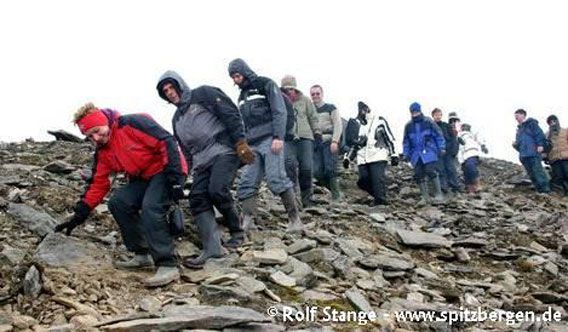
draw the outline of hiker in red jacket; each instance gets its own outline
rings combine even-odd
[[[68,221],[55,227],[55,232],[65,231],[69,236],[73,229],[84,222],[95,207],[100,203],[111,188],[110,175],[116,173],[126,173],[129,180],[128,184],[116,190],[108,203],[108,207],[119,226],[125,246],[136,255],[131,260],[115,263],[118,268],[131,269],[148,267],[153,264],[158,268],[156,274],[144,281],[147,286],[152,287],[165,285],[179,278],[179,274],[172,235],[170,234],[166,216],[171,204],[183,197],[183,187],[187,173],[187,164],[173,136],[146,114],[134,114],[121,116],[118,112],[107,109],[98,109],[90,102],[76,111],[74,121],[86,137],[96,145],[95,160],[91,178],[84,193],[74,209],[75,215]]]

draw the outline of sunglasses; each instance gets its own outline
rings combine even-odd
[[[314,92],[310,94],[312,95],[310,96],[318,96],[322,94],[319,92]]]

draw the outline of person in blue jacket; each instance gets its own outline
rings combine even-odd
[[[443,134],[440,129],[432,119],[424,116],[419,103],[415,102],[410,105],[411,119],[406,125],[404,130],[403,147],[403,153],[405,157],[412,165],[415,171],[415,179],[419,186],[422,198],[425,202],[430,199],[430,192],[428,184],[430,183],[434,191],[434,200],[441,203],[444,199],[441,189],[440,181],[437,170],[437,162],[439,157],[443,156],[446,152],[446,145]]]
[[[512,146],[519,152],[519,158],[537,191],[540,193],[550,193],[550,187],[549,180],[542,165],[542,155],[546,139],[544,133],[538,124],[538,121],[532,118],[527,118],[526,110],[518,109],[514,114],[518,124],[515,141]]]

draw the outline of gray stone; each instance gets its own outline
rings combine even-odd
[[[366,257],[359,260],[358,263],[366,267],[374,269],[376,268],[380,268],[387,271],[391,271],[410,270],[414,268],[415,264],[411,261],[379,254]]]
[[[287,252],[292,255],[305,251],[315,248],[317,246],[317,242],[315,240],[307,239],[301,239],[297,240],[293,243],[287,248]]]
[[[410,292],[409,294],[408,292],[406,299],[410,301],[416,302],[420,302],[420,303],[424,302],[425,299],[424,295],[418,292]]]
[[[300,294],[300,295],[304,300],[305,301],[329,301],[336,300],[338,297],[335,295],[325,292],[318,291],[314,290],[305,290],[305,291]]]
[[[316,281],[315,278],[313,269],[307,264],[293,257],[289,257],[288,261],[283,267],[291,272],[287,272],[289,276],[295,279],[297,285],[302,286],[308,287]]]
[[[264,291],[266,289],[266,285],[262,282],[252,277],[248,276],[242,276],[236,280],[236,284],[241,288],[246,290],[252,293],[256,293]]]
[[[155,330],[168,331],[187,329],[221,329],[238,325],[255,322],[259,323],[270,322],[270,319],[262,314],[251,309],[232,306],[221,306],[217,307],[205,306],[180,306],[171,308],[164,312],[165,317],[161,318],[155,318],[134,320],[103,326],[100,328],[107,331],[138,331],[142,332]]]
[[[64,130],[51,131],[47,130],[48,134],[50,134],[54,136],[57,141],[66,141],[78,143],[84,142],[84,140],[80,138],[75,135],[68,132]]]
[[[210,277],[205,280],[204,283],[211,284],[220,284],[232,281],[234,281],[239,278],[240,275],[237,273],[231,273],[227,274],[224,274]]]
[[[93,262],[100,264],[105,260],[100,258],[105,253],[91,243],[81,241],[75,238],[66,236],[59,233],[50,233],[43,240],[38,247],[34,255],[34,260],[39,263],[54,267],[65,267],[80,266],[81,264],[92,265]]]
[[[74,166],[64,161],[61,160],[57,160],[52,162],[45,166],[44,165],[44,170],[45,170],[52,173],[61,174],[68,174],[72,172],[76,169]]]
[[[431,248],[446,247],[450,247],[453,243],[442,236],[434,234],[417,231],[411,231],[399,229],[396,231],[400,238],[402,243],[408,246],[415,247]]]
[[[324,230],[320,230],[316,232],[306,231],[305,233],[307,237],[314,239],[320,243],[326,245],[330,245],[333,241],[333,235],[330,233]]]
[[[362,257],[363,255],[355,245],[352,240],[340,238],[341,239],[336,239],[335,243],[336,243],[340,250],[346,255],[352,258],[356,259]]]
[[[373,309],[370,304],[366,298],[360,291],[352,289],[345,292],[345,296],[350,303],[352,304],[354,308],[360,311],[367,312],[367,313],[373,311]]]
[[[391,285],[390,282],[385,279],[383,275],[383,271],[379,269],[378,269],[374,271],[372,277],[376,287],[378,288],[382,288],[387,287]]]
[[[3,265],[7,265],[14,266],[18,265],[24,260],[26,252],[20,249],[12,247],[6,244],[5,244],[3,249],[1,253],[0,254],[0,264]]]
[[[30,172],[35,171],[41,169],[41,167],[33,165],[15,164],[4,164],[0,166],[0,167],[10,171],[25,172]]]
[[[327,248],[317,248],[295,255],[295,257],[304,262],[310,264],[310,263],[325,262],[331,262],[338,258],[341,255],[337,251]]]
[[[32,265],[25,275],[23,286],[24,292],[25,295],[37,298],[42,288],[40,277],[40,273],[34,265]]]
[[[157,312],[161,309],[162,305],[161,301],[157,298],[153,296],[146,296],[138,304],[141,310],[148,312]]]
[[[253,251],[253,260],[262,264],[272,265],[277,264],[282,264],[286,262],[288,255],[284,249],[271,249],[264,251]]]
[[[548,272],[554,276],[557,276],[559,272],[559,269],[557,265],[551,262],[548,262],[544,265],[544,269]]]
[[[63,324],[65,325],[60,325],[51,327],[44,331],[47,332],[69,332],[76,331],[77,328],[72,324]]]
[[[10,203],[8,208],[7,213],[16,219],[21,224],[34,233],[42,237],[49,233],[53,232],[53,230],[58,223],[58,221],[45,212],[35,210],[35,209],[25,204]]]
[[[372,280],[365,279],[363,280],[359,280],[356,282],[356,286],[361,289],[366,290],[372,290],[376,289],[376,283]]]
[[[552,292],[536,292],[531,294],[532,296],[542,302],[547,304],[552,303],[559,303],[563,301],[568,301],[568,296],[567,296]]]
[[[458,247],[453,250],[455,255],[460,262],[467,262],[471,260],[471,258],[467,252],[463,247]]]
[[[458,247],[463,247],[480,248],[485,246],[489,243],[486,240],[478,238],[472,237],[464,239],[454,241],[452,245]]]
[[[249,302],[252,298],[252,294],[247,290],[242,289],[238,287],[224,286],[202,284],[199,287],[199,293],[201,294],[201,298],[202,302],[204,302],[217,305],[225,303],[230,300],[235,300],[239,302]]]
[[[294,278],[290,277],[282,272],[283,271],[277,271],[269,276],[269,280],[281,286],[286,287],[292,287],[296,286],[296,281]]]
[[[386,279],[392,279],[401,278],[407,275],[405,271],[384,271],[383,273],[383,277]]]
[[[281,332],[286,330],[285,326],[274,324],[252,323],[245,323],[247,324],[242,324],[237,327],[231,327],[223,329],[223,332]]]
[[[414,270],[414,271],[416,274],[421,276],[425,278],[426,279],[437,279],[438,277],[436,274],[426,269],[419,267]]]
[[[19,176],[15,175],[13,176],[0,176],[0,184],[11,185],[15,185],[19,184],[22,180]]]
[[[374,221],[380,223],[384,223],[386,221],[386,217],[381,213],[371,213],[370,216],[373,220]]]

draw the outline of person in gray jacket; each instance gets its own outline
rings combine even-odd
[[[339,200],[341,196],[337,173],[337,164],[339,149],[339,143],[341,139],[343,126],[339,112],[334,104],[325,103],[323,97],[324,96],[323,89],[320,85],[313,85],[310,89],[310,95],[317,111],[319,122],[322,132],[322,142],[314,146],[314,156],[313,160],[314,166],[314,176],[320,184],[328,188],[331,192],[333,200]]]
[[[287,111],[281,92],[275,82],[268,78],[256,75],[243,59],[235,59],[228,65],[228,72],[233,81],[241,89],[238,101],[245,127],[247,140],[255,154],[255,163],[245,166],[237,188],[237,194],[243,208],[245,229],[255,229],[254,218],[256,214],[256,198],[261,178],[265,176],[269,188],[275,195],[279,195],[287,212],[289,220],[288,231],[293,232],[298,232],[302,230],[303,226],[300,220],[292,181],[287,177],[284,162],[284,141],[286,126]]]
[[[197,226],[203,246],[202,254],[198,258],[186,260],[183,265],[194,268],[201,267],[210,257],[219,257],[223,255],[213,209],[213,205],[221,212],[231,236],[224,246],[231,248],[239,247],[244,240],[244,232],[241,225],[241,221],[234,204],[230,190],[238,168],[243,164],[251,164],[254,160],[254,154],[246,142],[243,123],[238,108],[220,89],[209,86],[201,86],[192,90],[176,72],[168,71],[160,78],[157,88],[159,96],[178,107],[172,119],[174,135],[182,148],[192,171],[193,182],[189,198],[191,211]]]

